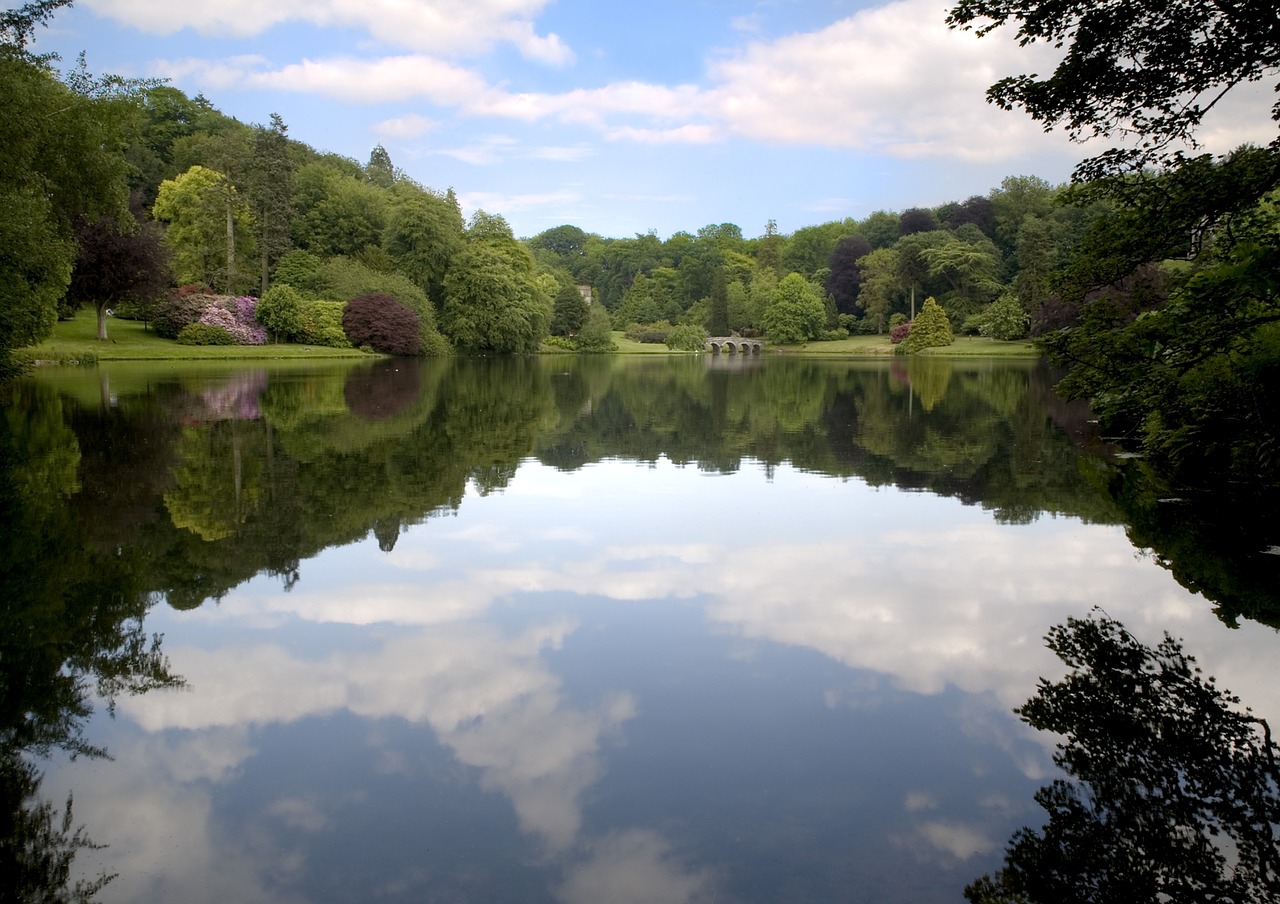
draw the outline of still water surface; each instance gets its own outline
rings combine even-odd
[[[1212,602],[1180,585],[1163,557],[1134,541],[1133,519],[1105,489],[1118,467],[1100,454],[1083,412],[1054,399],[1042,368],[1019,362],[674,359],[406,362],[299,369],[49,371],[23,384],[7,408],[18,522],[42,544],[40,579],[21,580],[34,613],[52,599],[115,607],[116,633],[84,644],[118,652],[98,665],[69,639],[59,649],[89,689],[111,669],[125,688],[74,722],[107,757],[27,753],[44,775],[41,795],[58,803],[74,792],[74,818],[102,848],[78,853],[78,873],[116,873],[102,901],[957,902],[966,883],[997,868],[1011,833],[1044,820],[1031,795],[1055,775],[1052,743],[1012,715],[1043,677],[1064,672],[1042,643],[1048,627],[1101,606],[1147,643],[1169,631],[1262,716],[1280,717],[1274,630],[1247,618],[1230,631]],[[147,684],[121,638],[157,634],[167,666]]]

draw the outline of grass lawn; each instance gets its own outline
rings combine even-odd
[[[768,351],[787,354],[826,354],[850,356],[871,356],[894,355],[897,347],[890,342],[888,335],[877,335],[853,336],[846,339],[827,341],[813,341],[798,346],[769,346]],[[1030,340],[1006,341],[959,335],[951,346],[929,349],[919,354],[931,356],[952,357],[970,356],[993,357],[1038,357],[1040,352]]]
[[[51,337],[40,345],[20,350],[21,354],[36,362],[71,363],[91,363],[95,361],[164,360],[241,360],[376,357],[359,350],[285,344],[274,344],[259,346],[192,346],[161,338],[145,328],[142,322],[109,318],[107,326],[108,338],[105,342],[96,339],[97,322],[95,311],[80,310],[72,320],[58,322]]]
[[[57,323],[50,339],[40,345],[20,350],[20,354],[36,362],[66,364],[118,361],[150,361],[163,360],[186,361],[267,360],[377,357],[358,350],[299,345],[285,343],[260,346],[191,346],[158,337],[140,322],[111,318],[108,322],[108,340],[101,342],[96,339],[96,314],[90,310],[81,310],[74,319]],[[853,357],[875,357],[893,355],[896,348],[886,335],[856,336],[834,341],[816,341],[794,346],[766,345],[766,353],[835,355]],[[1029,339],[1009,342],[973,337],[957,337],[953,345],[923,352],[931,356],[1036,357],[1040,353]],[[664,344],[640,343],[626,339],[620,330],[611,334],[620,354],[643,354],[648,355],[689,354],[672,352]],[[544,351],[550,354],[573,354],[547,346]]]

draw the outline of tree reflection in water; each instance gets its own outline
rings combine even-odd
[[[1167,635],[1153,650],[1139,642],[1118,622],[1096,612],[1089,618],[1053,627],[1047,636],[1048,647],[1072,670],[1061,682],[1040,681],[1036,696],[1015,712],[1032,727],[1064,736],[1053,759],[1071,777],[1056,780],[1035,795],[1050,817],[1043,830],[1023,828],[1010,839],[1003,868],[964,889],[970,902],[1115,902],[1182,901],[1274,902],[1280,895],[1280,854],[1275,837],[1280,818],[1276,748],[1266,721],[1233,708],[1240,701],[1203,676],[1177,641]]]
[[[0,522],[6,526],[0,560],[0,901],[87,901],[113,878],[109,874],[69,883],[75,854],[97,847],[73,822],[70,796],[62,810],[40,797],[41,776],[32,759],[60,749],[74,756],[105,757],[106,751],[85,741],[83,728],[92,711],[91,694],[95,693],[111,707],[118,696],[179,685],[161,651],[159,637],[145,635],[142,622],[154,598],[146,586],[135,554],[121,547],[103,545],[93,533],[94,524],[78,515],[71,503],[86,465],[77,436],[67,425],[60,401],[46,389],[26,385],[10,388],[0,430]],[[110,452],[105,446],[91,451],[90,460]]]

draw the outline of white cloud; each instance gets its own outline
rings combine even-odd
[[[86,5],[96,13],[148,33],[169,34],[188,28],[202,34],[243,38],[259,35],[280,24],[297,21],[318,26],[356,28],[389,45],[453,57],[483,54],[499,43],[511,44],[526,58],[544,64],[561,66],[573,61],[573,53],[556,34],[537,35],[532,23],[548,0],[299,0],[277,0],[264,4],[255,0],[222,0],[218,3],[186,3],[169,0],[87,0]]]
[[[713,901],[716,896],[711,871],[704,868],[691,868],[682,863],[668,842],[655,832],[638,828],[614,834],[591,843],[589,859],[568,869],[566,880],[555,896],[565,904],[593,904],[604,901],[620,904],[690,904]]]
[[[376,134],[390,138],[401,139],[417,138],[437,127],[438,123],[432,120],[417,114],[407,114],[402,116],[384,120],[376,124],[373,129]]]

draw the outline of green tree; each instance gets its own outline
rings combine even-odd
[[[366,177],[370,183],[384,189],[390,189],[397,180],[396,171],[389,154],[383,145],[377,144],[372,150],[365,171]]]
[[[713,275],[710,298],[710,316],[706,327],[710,335],[722,336],[729,334],[729,309],[728,296],[724,270],[722,266],[716,269]]]
[[[268,292],[270,271],[292,245],[291,232],[293,215],[292,196],[293,163],[288,152],[287,127],[279,114],[272,112],[269,126],[256,126],[253,135],[253,151],[248,168],[246,183],[256,229],[255,238],[259,256],[260,281],[259,296]]]
[[[1265,720],[1234,708],[1240,701],[1202,676],[1193,659],[1168,635],[1154,648],[1146,647],[1113,619],[1095,615],[1050,628],[1047,645],[1072,671],[1059,682],[1041,679],[1036,695],[1015,712],[1030,726],[1062,738],[1053,761],[1068,774],[1036,792],[1036,800],[1049,816],[1044,829],[1020,829],[1009,842],[1003,868],[965,888],[965,897],[976,904],[1003,902],[1046,904],[1074,901],[1190,901],[1273,902],[1280,896],[1280,865],[1275,834],[1280,815],[1276,768],[1278,750]]]
[[[245,272],[251,259],[247,242],[229,245],[239,262],[233,259],[228,267],[227,193],[229,184],[225,175],[196,164],[175,179],[162,183],[152,212],[156,219],[166,224],[165,242],[173,251],[175,276],[180,283],[214,286],[226,284],[236,271]],[[251,234],[253,220],[248,206],[231,187],[233,231],[246,236]]]
[[[857,301],[864,312],[864,316],[875,324],[877,333],[884,333],[890,315],[900,310],[903,296],[898,275],[901,269],[899,252],[892,248],[882,247],[861,258],[858,263],[862,276],[862,283]]]
[[[401,183],[397,188],[394,202],[389,211],[383,237],[383,247],[397,268],[415,282],[439,310],[444,304],[444,281],[453,257],[462,248],[464,227],[460,211],[454,202],[408,183]]]
[[[95,91],[94,96],[74,91],[58,81],[45,62],[30,56],[25,49],[36,27],[44,23],[64,3],[44,2],[5,11],[0,19],[0,110],[0,160],[5,161],[0,171],[0,380],[14,371],[11,350],[43,340],[55,324],[58,302],[69,285],[76,250],[72,235],[73,223],[108,215],[126,218],[123,134],[133,102],[124,84]]]
[[[1078,165],[1076,175],[1082,180],[1157,164],[1181,166],[1183,146],[1196,144],[1196,132],[1206,115],[1231,90],[1243,84],[1273,78],[1280,69],[1280,30],[1276,26],[1274,5],[1262,0],[1231,3],[1191,0],[1172,9],[1164,3],[1096,3],[1089,0],[961,0],[948,12],[948,25],[984,35],[1013,21],[1020,44],[1044,43],[1066,51],[1048,77],[1036,74],[1005,77],[988,89],[987,100],[1006,110],[1018,105],[1046,126],[1063,125],[1073,139],[1135,135],[1139,140],[1127,147],[1113,148]],[[1279,101],[1270,109],[1272,120],[1280,120]]]
[[[368,246],[381,244],[390,196],[386,191],[366,181],[357,164],[356,173],[347,172],[339,165],[329,161],[316,161],[300,167],[294,179],[293,203],[297,213],[293,226],[293,238],[297,246],[322,256],[356,255]]]
[[[550,323],[550,334],[560,336],[573,336],[581,330],[586,321],[588,313],[588,304],[576,286],[570,285],[561,285],[555,297],[552,317]]]
[[[920,312],[912,322],[911,329],[906,339],[899,346],[905,353],[910,354],[922,351],[928,348],[949,346],[954,341],[951,323],[942,307],[932,296],[926,298]]]
[[[825,323],[826,313],[822,297],[814,286],[797,273],[791,273],[780,282],[762,316],[762,325],[771,340],[784,344],[804,342],[819,335]]]
[[[459,349],[472,353],[528,353],[536,351],[549,326],[551,303],[542,293],[537,282],[532,254],[514,238],[503,218],[480,211],[472,218],[463,248],[455,257],[445,280],[445,302],[440,327]]]

